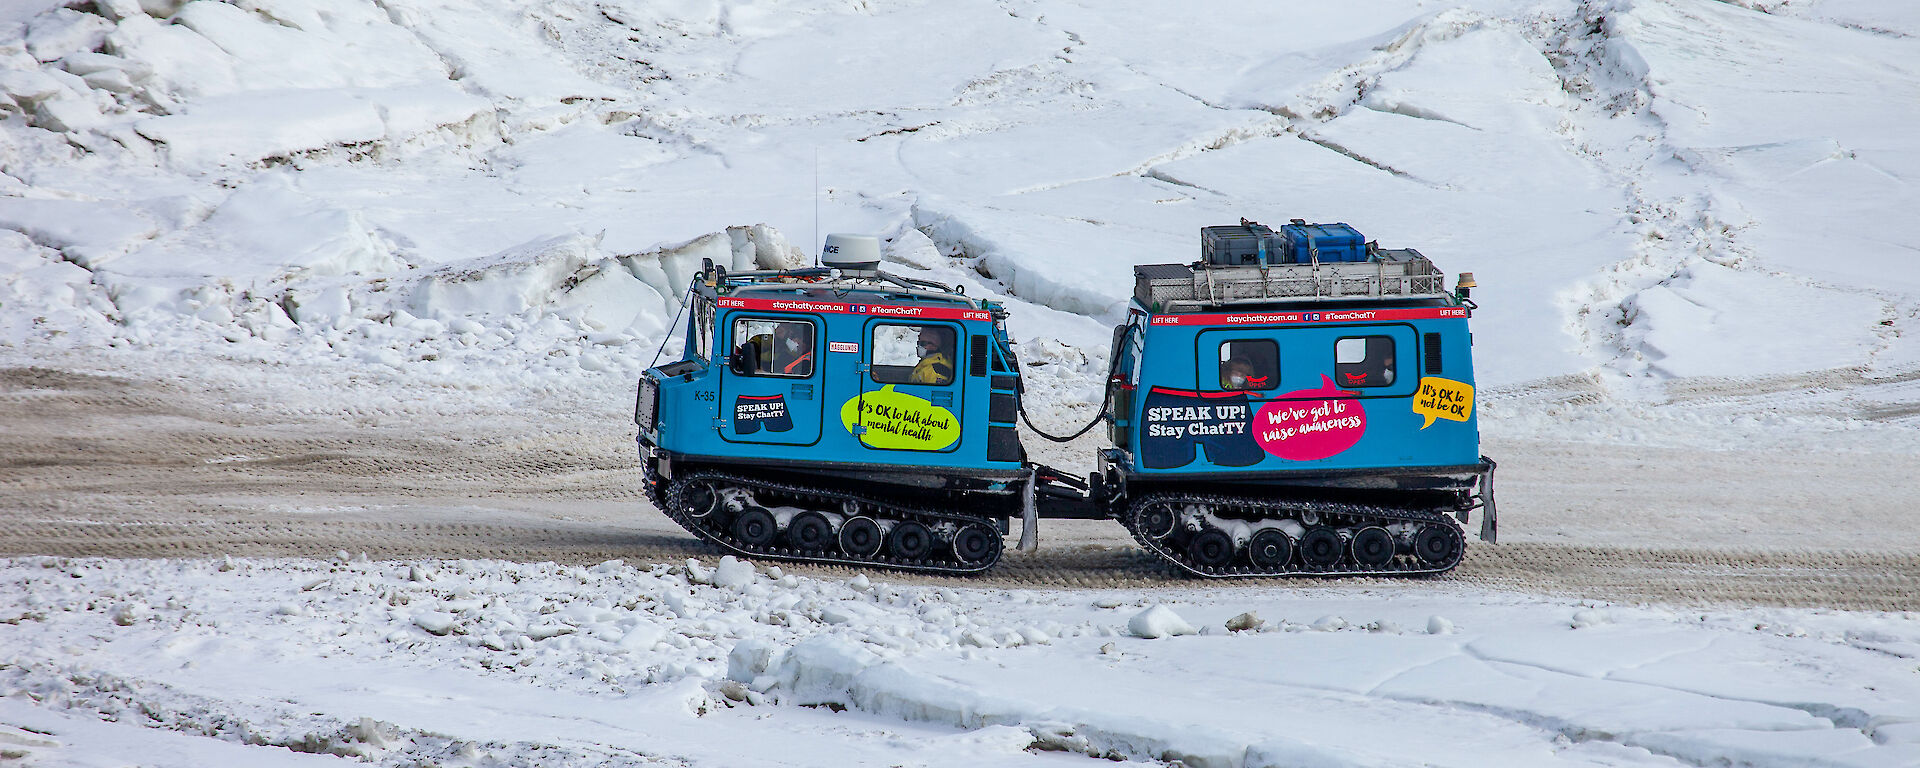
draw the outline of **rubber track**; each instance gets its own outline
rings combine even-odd
[[[1321,500],[1286,500],[1254,497],[1183,493],[1153,493],[1139,497],[1132,502],[1121,521],[1137,542],[1161,559],[1190,574],[1213,579],[1286,577],[1405,576],[1441,574],[1451,570],[1459,564],[1465,552],[1465,539],[1453,517],[1442,512]],[[1411,555],[1397,554],[1386,569],[1359,569],[1344,554],[1339,565],[1325,569],[1310,569],[1303,564],[1296,550],[1285,570],[1273,571],[1257,569],[1250,564],[1240,563],[1222,567],[1209,567],[1193,562],[1184,554],[1175,552],[1140,531],[1136,519],[1140,511],[1158,502],[1176,505],[1201,504],[1231,507],[1236,514],[1252,513],[1264,518],[1295,518],[1305,512],[1348,520],[1350,528],[1397,523],[1439,523],[1455,538],[1454,557],[1443,563],[1427,565]]]
[[[749,557],[852,566],[874,566],[914,572],[959,575],[980,573],[993,566],[1004,552],[1003,539],[993,521],[976,517],[904,506],[821,486],[805,486],[759,480],[712,470],[696,470],[679,475],[665,484],[663,504],[656,500],[656,506],[676,523],[697,536],[732,552]],[[809,553],[783,546],[754,548],[737,541],[728,530],[713,530],[682,513],[685,490],[693,480],[712,480],[718,488],[733,486],[768,491],[820,503],[812,509],[839,510],[844,502],[851,501],[861,508],[863,516],[900,522],[909,521],[919,522],[931,528],[943,522],[984,525],[992,534],[993,549],[990,555],[978,564],[962,564],[957,561],[909,560],[885,556],[884,549],[870,559],[823,553]],[[661,495],[660,482],[650,474],[646,483],[649,500]],[[945,553],[946,547],[935,546],[933,556]]]

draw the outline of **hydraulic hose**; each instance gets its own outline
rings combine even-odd
[[[674,329],[678,327],[680,319],[693,299],[693,289],[691,284],[684,296],[683,300],[653,357],[647,368],[655,367],[664,350],[665,346],[674,336]]]
[[[1043,438],[1056,443],[1066,443],[1078,438],[1103,421],[1107,419],[1106,409],[1111,404],[1111,385],[1108,385],[1108,395],[1104,398],[1098,415],[1071,435],[1063,436],[1056,436],[1043,431],[1035,425],[1025,409],[1024,397],[1020,409],[1021,416],[1031,431]]]
[[[1069,436],[1056,436],[1043,431],[1034,424],[1025,407],[1024,386],[1023,375],[1019,373],[1016,365],[1016,375],[1022,377],[1020,386],[1023,395],[1020,399],[1020,414],[1030,430],[1044,439],[1057,443],[1066,443],[1078,438],[1109,418],[1108,411],[1112,403],[1113,393],[1113,379],[1119,370],[1120,350],[1133,331],[1130,325],[1125,333],[1119,336],[1110,352],[1109,368],[1105,377],[1103,398],[1097,416]]]

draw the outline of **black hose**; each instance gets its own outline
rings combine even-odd
[[[673,330],[678,326],[680,318],[693,299],[693,289],[690,284],[680,307],[677,311],[651,361],[648,366],[649,370],[656,365],[667,344],[674,336]]]
[[[1111,400],[1111,386],[1108,386],[1109,394],[1103,401],[1100,414],[1071,435],[1062,437],[1049,434],[1034,425],[1024,406],[1024,398],[1019,413],[1031,431],[1043,438],[1056,443],[1066,443],[1078,438],[1107,418],[1106,410]]]
[[[1109,368],[1105,378],[1105,389],[1098,415],[1092,420],[1070,435],[1062,437],[1049,434],[1036,426],[1026,410],[1024,394],[1020,399],[1020,415],[1031,431],[1043,438],[1056,443],[1066,443],[1078,438],[1109,417],[1108,410],[1111,405],[1114,387],[1113,378],[1118,371],[1121,347],[1124,345],[1127,335],[1122,335],[1110,351]],[[1016,364],[1016,377],[1020,375]],[[1020,389],[1024,392],[1024,385],[1022,381]],[[1131,335],[1131,325],[1127,333]]]

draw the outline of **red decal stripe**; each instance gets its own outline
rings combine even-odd
[[[1242,391],[1205,391],[1185,390],[1159,386],[1150,386],[1150,394],[1158,394],[1205,398],[1209,399],[1237,397],[1249,397],[1250,393]]]
[[[1155,315],[1151,319],[1151,325],[1215,325],[1219,326],[1369,322],[1464,318],[1468,317],[1468,310],[1463,307],[1387,309],[1371,310],[1328,310],[1281,312]]]
[[[911,319],[982,321],[992,320],[989,311],[948,307],[906,306],[875,304],[854,304],[800,300],[719,298],[718,305],[727,308],[781,312],[853,314]]]

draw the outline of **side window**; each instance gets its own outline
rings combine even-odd
[[[1226,341],[1219,346],[1219,388],[1223,390],[1260,391],[1276,389],[1279,385],[1279,355],[1277,342],[1265,339]]]
[[[871,378],[877,383],[898,384],[947,385],[953,381],[955,369],[956,333],[951,327],[932,325],[882,324],[873,327],[870,348],[872,352]]]
[[[1335,343],[1335,369],[1339,387],[1381,387],[1390,386],[1396,381],[1395,358],[1395,344],[1391,337],[1383,336],[1343,337]]]
[[[747,365],[747,372],[740,375],[788,377],[807,377],[812,374],[814,363],[814,329],[811,323],[804,321],[784,321],[761,318],[741,318],[734,321],[732,338],[735,343],[735,352],[741,355]]]
[[[690,348],[694,356],[702,360],[712,360],[712,340],[714,320],[714,305],[704,298],[698,297],[693,299],[692,318],[690,325],[690,332],[693,343]]]

